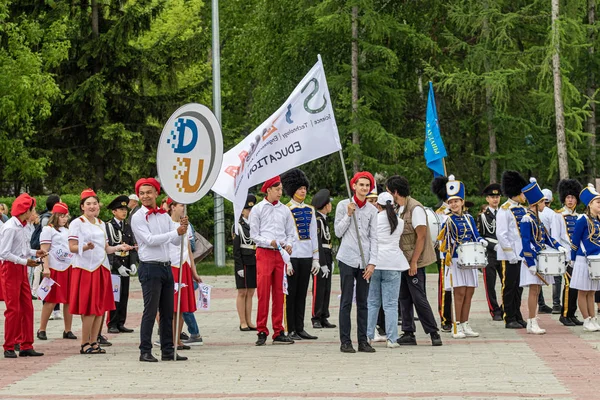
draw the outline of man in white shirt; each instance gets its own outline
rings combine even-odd
[[[163,208],[157,208],[156,201],[157,197],[160,192],[160,185],[155,178],[141,178],[135,185],[136,193],[140,198],[142,205],[137,213],[133,216],[131,225],[138,247],[138,257],[140,261],[138,275],[142,288],[144,303],[144,308],[140,330],[140,361],[147,362],[155,362],[159,361],[151,354],[152,344],[152,333],[157,311],[160,312],[160,325],[161,360],[170,361],[175,359],[172,327],[174,304],[173,300],[174,284],[170,260],[169,243],[180,245],[182,235],[186,233],[188,228],[188,217],[183,217],[178,228]],[[177,361],[187,360],[187,357],[177,355]]]
[[[257,324],[258,338],[255,346],[264,346],[269,333],[267,326],[270,299],[272,298],[272,310],[273,344],[294,344],[293,340],[286,335],[283,323],[283,315],[284,295],[283,291],[284,263],[282,256],[279,251],[280,246],[291,255],[296,233],[294,221],[290,209],[279,201],[282,194],[281,178],[277,176],[266,181],[260,190],[267,195],[263,200],[253,207],[249,220],[250,230],[250,236],[256,245],[257,285],[258,306],[257,311]],[[291,264],[286,267],[288,274],[293,274]]]

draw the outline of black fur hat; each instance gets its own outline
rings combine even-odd
[[[507,170],[503,172],[501,181],[502,193],[507,197],[511,198],[520,195],[522,192],[522,190],[528,183],[517,171]]]
[[[300,187],[304,186],[309,190],[309,181],[304,172],[299,169],[294,168],[281,175],[281,180],[285,194],[290,197],[293,197],[295,193]]]
[[[437,198],[443,202],[447,200],[447,194],[446,185],[448,181],[448,178],[443,176],[439,176],[439,177],[434,178],[432,182],[430,187],[433,194],[434,193],[437,197]]]
[[[577,199],[577,203],[580,203],[579,195],[583,188],[581,184],[577,180],[573,179],[564,179],[559,182],[558,186],[558,190],[561,204],[564,204],[567,196],[572,195]]]

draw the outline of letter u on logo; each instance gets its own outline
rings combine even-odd
[[[182,172],[180,171],[176,177],[180,179],[182,183],[177,183],[177,187],[180,192],[192,193],[196,192],[199,188],[202,181],[203,168],[204,160],[199,158],[198,162],[196,178],[194,183],[190,183],[190,171],[192,167],[190,158],[181,158],[180,166],[182,162],[184,167]]]

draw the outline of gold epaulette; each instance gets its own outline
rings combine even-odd
[[[506,202],[501,206],[501,210],[502,209],[506,210],[510,208],[511,203],[507,202]]]
[[[555,210],[556,213],[563,213],[565,209],[564,208],[564,207],[558,210]]]
[[[446,209],[445,205],[440,207],[434,212],[437,214],[444,214],[444,213]]]

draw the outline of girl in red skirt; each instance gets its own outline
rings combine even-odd
[[[177,289],[179,280],[179,273],[182,272],[181,286],[178,290],[181,291],[181,312],[179,315],[179,332],[176,331],[176,318],[173,319],[174,343],[177,343],[177,350],[187,350],[191,348],[181,342],[181,334],[183,327],[183,312],[195,312],[197,308],[193,281],[202,282],[201,278],[197,273],[193,257],[189,257],[192,253],[190,244],[190,240],[193,240],[193,233],[189,225],[183,248],[183,268],[180,268],[181,246],[170,244],[170,257],[174,282]],[[169,214],[177,226],[179,226],[179,222],[184,213],[184,205],[176,202],[169,198],[167,202],[169,209]],[[178,291],[174,292],[174,313],[177,314],[177,305]]]
[[[41,315],[40,327],[37,333],[38,340],[47,340],[46,329],[49,318],[56,304],[64,304],[64,324],[63,339],[78,339],[71,331],[72,323],[72,315],[69,310],[69,299],[71,268],[71,264],[73,256],[69,249],[68,238],[69,234],[68,225],[69,214],[68,207],[65,203],[58,202],[52,208],[52,215],[48,221],[48,225],[44,227],[40,235],[40,245],[42,250],[48,252],[49,256],[43,259],[43,278],[49,277],[56,282],[52,287],[45,299]]]
[[[75,315],[81,315],[82,323],[81,354],[101,354],[106,353],[95,340],[99,335],[103,317],[106,312],[115,309],[115,305],[110,270],[110,265],[107,254],[112,254],[117,251],[128,251],[133,248],[125,243],[115,246],[109,246],[104,222],[95,217],[99,211],[99,202],[96,193],[91,189],[86,189],[81,193],[80,207],[83,213],[81,217],[74,219],[71,223],[69,229],[69,249],[74,255],[72,263],[71,279],[69,299],[70,312]]]

